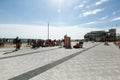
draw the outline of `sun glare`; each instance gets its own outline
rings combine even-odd
[[[65,2],[65,0],[52,0],[52,4],[57,8],[57,12],[60,13],[61,13],[61,7]]]
[[[52,3],[55,5],[60,5],[66,0],[52,0]]]

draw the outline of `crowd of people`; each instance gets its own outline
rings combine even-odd
[[[52,39],[47,40],[37,39],[39,40],[33,39],[28,39],[27,42],[27,46],[31,46],[32,48],[45,47],[59,46],[62,45],[62,40],[50,40]]]
[[[63,41],[61,40],[53,40],[49,39],[49,40],[35,39],[28,39],[27,41],[27,45],[25,46],[33,48],[46,47],[60,46],[61,46]],[[21,39],[18,38],[20,37],[15,37],[17,38],[13,40],[13,44],[17,45],[15,47],[17,48],[15,49],[16,51],[20,49],[22,45],[22,43]]]
[[[64,41],[68,39],[59,40],[55,40],[47,39],[49,40],[35,39],[28,39],[27,42],[26,47],[36,48],[43,47],[51,47],[56,46],[65,47],[66,44],[70,46],[72,45],[67,43],[71,43],[71,41],[70,40],[66,41]],[[12,43],[13,42],[14,45],[15,43],[15,51],[19,50],[19,48],[20,50],[22,45],[22,41],[19,37],[15,37],[17,38],[13,39]],[[75,48],[82,48],[83,46],[83,41],[79,41],[79,43],[72,47]],[[7,43],[3,41],[3,39],[0,39],[0,47],[4,47],[4,44]],[[66,43],[65,44],[65,42],[66,42]]]
[[[27,41],[27,45],[25,46],[33,48],[45,47],[49,47],[58,46],[65,47],[65,43],[66,45],[65,40],[66,39],[60,40],[55,40],[47,39],[49,40],[35,39],[28,39]],[[17,37],[13,40],[13,44],[15,44],[15,51],[19,50],[21,48],[22,44],[22,42],[20,38],[18,37]],[[77,41],[79,42],[74,45],[73,44],[73,48],[83,48],[83,41],[81,40],[79,41]],[[0,37],[0,48],[3,48],[4,47],[6,42],[8,43],[9,42],[8,39],[1,39]],[[120,41],[116,41],[115,43],[118,47],[119,46],[120,49]],[[105,46],[107,43],[108,42],[105,42]],[[70,46],[72,45],[70,44],[69,44]],[[67,43],[68,46],[68,41]],[[69,41],[71,40],[67,40]]]

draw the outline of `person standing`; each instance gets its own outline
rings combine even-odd
[[[19,50],[20,49],[22,44],[21,39],[18,38],[20,37],[16,37],[16,40],[15,38],[14,43],[16,44],[15,48],[16,47],[15,51]]]
[[[83,48],[83,41],[79,41],[79,44],[80,48]]]

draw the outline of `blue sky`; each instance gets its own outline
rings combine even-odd
[[[47,23],[49,22],[51,28],[50,31],[51,31],[50,34],[51,38],[60,38],[60,39],[66,34],[68,34],[72,38],[76,39],[83,38],[84,34],[92,30],[107,30],[110,28],[116,28],[118,33],[119,31],[120,33],[120,0],[0,0],[0,37],[13,37],[17,36],[29,38],[42,38],[46,39],[46,35],[47,36],[45,33],[47,28]],[[56,34],[58,35],[53,35]]]

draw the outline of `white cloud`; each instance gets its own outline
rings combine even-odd
[[[120,22],[120,17],[116,17],[118,18],[114,18],[111,20],[109,21],[118,21],[119,20]]]
[[[90,4],[87,6],[85,7],[88,8],[95,7],[104,3],[110,1],[108,0],[100,0],[95,3]]]
[[[28,25],[12,24],[0,24],[0,37],[2,38],[6,37],[5,38],[9,37],[10,38],[16,38],[14,37],[19,36],[21,38],[34,38],[47,39],[47,33],[48,35],[47,30],[48,28],[46,24],[46,26],[38,25]],[[62,39],[64,36],[66,34],[72,38],[70,39],[83,39],[85,34],[91,31],[105,30],[101,28],[89,27],[89,25],[87,24],[95,24],[100,22],[90,22],[88,23],[86,23],[73,26],[60,26],[58,27],[50,25],[50,39]],[[118,29],[117,32],[120,32],[120,29]]]
[[[95,24],[104,23],[106,21],[93,21],[91,22],[85,23],[86,25],[90,25]]]
[[[107,16],[101,18],[98,20],[104,20],[109,17]]]
[[[99,0],[101,1],[96,2],[96,6],[108,1],[109,0]]]
[[[102,23],[107,22],[105,21],[101,21],[97,20],[99,21],[93,21],[81,24],[79,25],[85,27],[89,27],[89,25],[92,25]]]
[[[78,9],[84,7],[84,4],[82,4],[75,6],[74,9]]]
[[[96,9],[94,10],[88,11],[83,13],[83,16],[86,16],[96,14],[99,12],[103,11],[105,9]]]
[[[47,28],[48,28],[46,24],[46,26],[36,25],[28,25],[12,24],[0,24],[0,37],[5,38],[3,37],[16,38],[14,37],[19,36],[21,38],[34,38],[47,39]],[[99,30],[96,28],[91,28],[85,27],[85,26],[89,24],[85,24],[83,27],[83,24],[79,25],[73,26],[60,26],[58,27],[50,25],[50,38],[53,39],[62,39],[64,36],[66,34],[72,38],[70,39],[83,39],[85,34],[88,32],[95,30]]]
[[[75,6],[73,9],[76,9],[83,8],[87,2],[87,0],[81,0],[81,3],[80,4]],[[78,1],[79,1],[80,0],[78,0]]]
[[[47,34],[47,25],[43,27],[39,25],[28,25],[14,24],[0,24],[0,37],[7,37],[16,38],[14,37],[19,36],[23,38],[37,38],[41,37],[42,38],[46,38]],[[42,35],[43,34],[45,35]]]
[[[88,22],[90,23],[85,23],[88,24],[95,24],[99,22]]]

